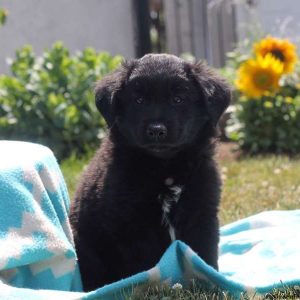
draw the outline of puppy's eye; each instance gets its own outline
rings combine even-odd
[[[181,97],[177,96],[175,96],[172,100],[174,104],[180,104],[184,101],[183,100]]]
[[[143,103],[144,99],[141,97],[137,97],[135,100],[136,103],[139,104]]]

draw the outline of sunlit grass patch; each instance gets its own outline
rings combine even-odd
[[[220,162],[223,181],[223,192],[220,213],[221,223],[224,224],[240,219],[265,210],[283,210],[300,208],[300,159],[292,159],[286,156],[262,156],[260,157],[247,157],[236,160],[224,160]]]
[[[88,153],[87,155],[81,157],[77,157],[74,155],[63,161],[62,162],[60,166],[69,191],[70,199],[74,198],[73,197],[82,172],[87,165],[93,154],[92,153]]]

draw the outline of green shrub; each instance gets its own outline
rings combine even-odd
[[[98,145],[100,136],[103,132],[104,122],[97,110],[94,103],[93,87],[95,82],[104,75],[110,72],[118,66],[123,58],[118,56],[113,57],[107,53],[96,53],[94,49],[88,48],[72,56],[62,43],[56,42],[51,49],[44,52],[42,56],[37,57],[30,46],[26,46],[17,52],[15,60],[11,64],[12,76],[0,75],[0,137],[6,139],[26,140],[40,143],[49,146],[59,158],[67,157],[72,152],[81,153]]]
[[[240,146],[245,150],[251,153],[267,152],[297,154],[300,150],[300,96],[291,97],[289,96],[277,95],[273,97],[264,97],[260,99],[241,99],[237,105],[234,114],[235,121],[233,126],[231,131],[231,137],[239,142]]]

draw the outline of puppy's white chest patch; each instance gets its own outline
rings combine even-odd
[[[174,179],[170,177],[165,180],[165,184],[169,190],[168,193],[161,195],[160,193],[159,198],[162,202],[162,224],[167,227],[168,227],[169,234],[172,241],[176,240],[175,228],[173,226],[170,221],[170,213],[172,206],[176,204],[179,200],[182,193],[183,186],[179,185],[174,185]]]

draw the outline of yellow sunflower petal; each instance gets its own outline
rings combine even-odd
[[[279,80],[282,74],[284,65],[280,61],[270,54],[268,54],[264,57],[259,55],[256,59],[250,59],[243,63],[240,67],[238,71],[238,78],[235,82],[238,89],[248,97],[253,98],[258,98],[265,95],[275,92],[279,89]]]
[[[295,64],[297,60],[296,46],[287,39],[281,39],[275,38],[271,36],[267,36],[267,37],[259,42],[254,44],[254,53],[258,56],[264,57],[268,54],[272,55],[283,63],[283,72],[288,73],[293,72]]]

